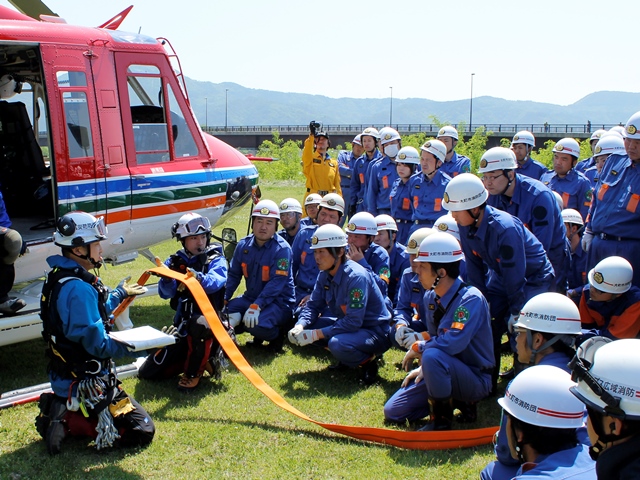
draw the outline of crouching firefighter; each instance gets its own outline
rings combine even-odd
[[[158,350],[148,356],[138,373],[140,378],[149,379],[170,378],[182,373],[177,389],[184,392],[191,391],[197,387],[205,371],[213,378],[220,379],[222,367],[227,364],[223,351],[191,293],[182,283],[170,278],[160,278],[157,291],[162,299],[170,299],[170,306],[176,311],[172,326],[162,329],[176,337],[176,343]],[[167,259],[164,264],[156,257],[156,263],[175,271],[195,277],[203,288],[215,310],[219,313],[222,309],[224,298],[224,286],[227,280],[227,264],[220,244],[210,244],[211,234],[211,226],[209,220],[196,213],[186,213],[172,227],[172,236],[182,243],[183,248]]]
[[[128,348],[107,336],[111,328],[110,312],[127,297],[144,293],[144,287],[124,281],[112,292],[89,269],[99,270],[102,260],[101,241],[106,239],[107,231],[102,218],[97,219],[88,213],[77,211],[68,213],[58,220],[54,237],[55,244],[61,247],[63,254],[50,256],[47,261],[52,270],[48,274],[41,297],[41,316],[43,323],[43,335],[47,344],[48,374],[53,392],[42,394],[39,401],[40,412],[36,419],[36,428],[45,441],[49,454],[60,453],[62,441],[68,436],[86,436],[94,438],[97,450],[117,444],[121,446],[144,446],[152,441],[156,427],[147,412],[123,390],[117,378],[113,359],[129,355]]]

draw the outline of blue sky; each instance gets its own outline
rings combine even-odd
[[[515,100],[529,100],[568,105],[593,92],[603,90],[640,92],[640,61],[633,58],[638,52],[637,22],[640,17],[640,2],[611,3],[588,0],[479,1],[435,2],[427,0],[383,1],[328,0],[308,2],[303,0],[243,1],[193,0],[189,1],[145,0],[136,3],[120,29],[169,38],[180,57],[184,73],[193,79],[217,83],[232,82],[251,88],[325,95],[331,97],[388,98],[392,92],[394,98],[425,98],[441,101],[469,98],[473,73],[473,96],[491,96]],[[97,1],[45,0],[49,7],[70,23],[92,26],[99,25],[131,4],[132,0]],[[9,6],[8,0],[0,0],[0,5]]]

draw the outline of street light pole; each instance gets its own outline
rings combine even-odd
[[[228,124],[228,89],[225,89],[225,131],[227,130]]]
[[[209,98],[205,97],[205,130],[208,131],[208,99]]]
[[[390,115],[389,126],[393,125],[392,124],[392,120],[393,102],[393,88],[394,87],[390,86]]]
[[[472,124],[473,104],[473,81],[475,73],[471,73],[471,85],[470,102],[470,106],[469,127],[469,131],[471,134],[472,130]]]

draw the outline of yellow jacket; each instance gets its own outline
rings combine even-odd
[[[340,178],[337,160],[330,158],[323,158],[319,153],[314,151],[314,136],[310,134],[308,138],[305,140],[302,154],[303,168],[303,172],[306,178],[306,184],[307,192],[305,196],[311,193],[319,193],[323,195],[326,193],[337,193],[342,196],[340,182]]]

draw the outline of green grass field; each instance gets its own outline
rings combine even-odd
[[[111,479],[302,478],[398,478],[457,479],[478,478],[479,472],[493,457],[491,445],[468,449],[437,451],[413,451],[364,442],[338,435],[299,419],[273,404],[249,383],[232,365],[219,383],[205,377],[197,391],[187,395],[176,391],[177,379],[153,382],[130,378],[123,381],[125,389],[143,405],[155,421],[157,432],[153,443],[146,449],[97,451],[79,439],[66,440],[61,455],[50,457],[33,424],[37,411],[36,402],[0,411],[0,479]],[[380,371],[381,381],[370,387],[364,387],[355,380],[355,371],[331,372],[324,370],[333,360],[327,352],[313,347],[295,347],[287,343],[282,354],[275,355],[243,347],[249,337],[241,334],[239,341],[247,359],[266,382],[298,409],[318,421],[384,428],[382,406],[400,385],[405,373],[398,368],[404,354],[398,350],[387,351]],[[43,340],[34,341],[0,348],[0,393],[47,382]],[[134,325],[148,324],[159,328],[170,323],[173,313],[167,302],[157,297],[139,298],[130,310]],[[151,264],[144,258],[135,262],[104,270],[100,273],[106,284],[114,287],[122,277],[130,275],[135,279]],[[283,183],[262,185],[263,197],[278,201],[289,196],[302,199],[302,186]],[[481,403],[476,428],[498,425],[500,412],[493,397]],[[246,235],[249,207],[245,207],[223,226],[235,228],[239,238]],[[168,241],[151,249],[163,259],[178,249],[179,243]],[[223,225],[214,230],[219,235]],[[130,363],[128,358],[118,364]]]

